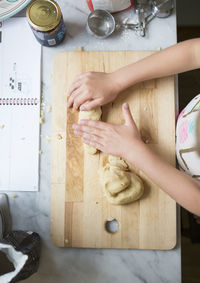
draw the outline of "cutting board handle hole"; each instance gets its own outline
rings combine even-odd
[[[105,227],[107,232],[112,233],[114,233],[118,231],[119,229],[119,224],[117,220],[115,219],[111,219],[113,220],[107,220],[105,223]]]

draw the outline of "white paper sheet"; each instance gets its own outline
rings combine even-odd
[[[36,40],[25,18],[14,18],[4,21],[0,30],[2,33],[0,47],[0,190],[17,191],[38,191],[39,167],[39,134],[40,126],[39,122],[40,114],[40,84],[41,74],[40,70],[41,58],[41,47]]]

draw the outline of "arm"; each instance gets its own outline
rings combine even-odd
[[[162,50],[135,63],[127,66],[121,69],[117,70],[114,74],[117,78],[118,82],[120,85],[121,89],[124,89],[139,82],[151,79],[163,77],[176,74],[195,69],[200,68],[200,39],[195,39],[191,40],[188,40],[172,46],[166,49]]]
[[[126,66],[112,73],[103,73],[95,72],[83,73],[76,78],[69,91],[68,108],[73,106],[76,110],[81,106],[80,110],[90,110],[98,106],[106,104],[114,100],[121,91],[139,82],[147,80],[171,75],[195,69],[200,67],[200,38],[182,42],[158,52],[139,61]]]
[[[200,216],[200,183],[195,180],[190,176],[180,171],[173,167],[169,164],[164,161],[152,151],[145,145],[141,144],[138,148],[137,157],[133,156],[133,153],[130,154],[129,161],[134,164],[138,168],[141,170],[148,176],[164,191],[175,200],[175,201],[188,210],[197,215]],[[141,158],[137,158],[138,155]]]
[[[200,216],[200,183],[196,181],[186,174],[179,171],[164,161],[151,150],[141,139],[139,132],[131,115],[128,105],[124,103],[123,108],[123,112],[125,120],[125,125],[113,125],[98,121],[82,120],[80,124],[73,126],[75,133],[83,138],[83,142],[97,148],[105,153],[120,156],[127,160],[147,175],[155,183],[181,205],[195,214]]]

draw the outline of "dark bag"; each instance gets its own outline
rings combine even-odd
[[[23,257],[22,262],[22,266],[18,273],[14,275],[8,283],[14,283],[27,278],[37,271],[39,266],[39,262],[41,249],[41,242],[40,237],[37,233],[33,232],[16,231],[12,231],[1,241],[2,245],[6,245],[11,248],[12,249],[14,248],[15,251],[20,252],[22,257]],[[8,257],[15,267],[16,267],[16,259],[14,254],[12,251],[9,255],[9,248],[8,249],[4,248],[5,249],[1,248],[4,253],[8,253]],[[0,282],[2,282],[1,280],[0,278]]]

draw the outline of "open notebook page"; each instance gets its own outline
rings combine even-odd
[[[13,191],[38,191],[39,169],[39,134],[40,126],[39,122],[40,112],[40,106],[41,54],[41,47],[36,40],[27,22],[26,18],[12,18],[2,23],[1,32],[0,55],[0,190]]]

